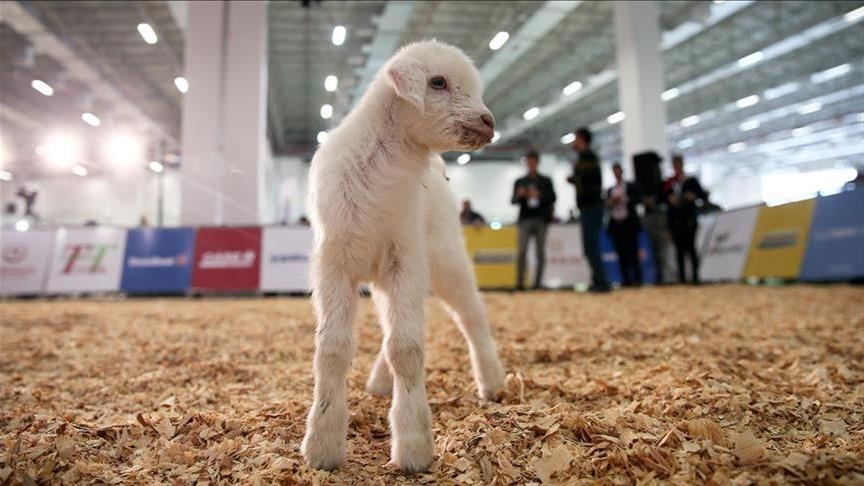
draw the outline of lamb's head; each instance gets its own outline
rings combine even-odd
[[[435,41],[425,41],[408,45],[395,54],[382,71],[382,76],[398,96],[399,122],[411,138],[437,152],[453,150],[477,150],[490,142],[494,134],[494,117],[482,101],[483,89],[481,77],[471,60],[458,48]]]

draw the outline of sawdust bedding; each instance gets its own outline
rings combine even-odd
[[[444,312],[431,301],[428,310],[428,386],[439,458],[428,473],[407,477],[388,465],[389,437],[386,419],[389,400],[369,396],[361,389],[378,347],[379,333],[370,301],[361,306],[356,364],[349,378],[350,421],[347,466],[333,473],[309,470],[297,452],[312,387],[313,317],[308,299],[183,299],[2,302],[0,377],[0,483],[349,484],[437,483],[452,484],[608,483],[621,484],[661,482],[734,484],[806,482],[862,484],[864,471],[864,288],[843,286],[770,288],[726,287],[645,289],[598,296],[569,293],[485,294],[485,298],[510,377],[501,403],[484,404],[475,399],[464,343]]]

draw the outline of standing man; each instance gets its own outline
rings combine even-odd
[[[548,225],[552,218],[556,197],[551,179],[538,173],[539,155],[535,150],[526,154],[525,159],[528,170],[528,174],[515,182],[511,203],[520,205],[518,224],[518,247],[517,290],[524,290],[524,275],[526,263],[526,255],[529,239],[534,236],[537,264],[536,272],[532,289],[540,289],[542,282],[542,277],[545,265],[545,243]]]
[[[689,255],[692,268],[692,283],[696,286],[699,282],[699,260],[695,244],[698,223],[697,218],[697,202],[705,203],[706,194],[698,180],[685,174],[683,156],[675,155],[672,159],[674,175],[667,180],[664,185],[664,193],[668,207],[667,213],[669,229],[675,246],[680,284],[686,283],[685,256]]]
[[[606,200],[611,212],[608,227],[608,232],[618,257],[619,266],[622,280],[622,285],[627,287],[642,285],[642,273],[639,258],[639,245],[638,240],[641,229],[641,222],[635,206],[641,201],[639,191],[636,184],[623,181],[623,169],[620,163],[616,162],[613,166],[613,173],[616,181],[614,186],[608,190]]]
[[[602,176],[600,162],[598,158],[591,148],[592,133],[585,127],[577,129],[573,147],[578,157],[572,176],[567,180],[576,186],[577,206],[580,212],[582,228],[583,249],[591,267],[592,281],[589,291],[596,292],[608,292],[612,290],[606,278],[602,260],[600,246],[600,234],[603,224],[604,207],[602,195]]]

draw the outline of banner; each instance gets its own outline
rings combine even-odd
[[[486,227],[476,227],[468,226],[463,228],[466,246],[471,260],[474,266],[477,283],[480,288],[511,288],[515,287],[516,277],[517,231],[515,227],[509,226],[496,230]]]
[[[590,272],[587,260],[584,255],[582,245],[581,226],[576,224],[567,225],[550,225],[546,240],[546,264],[543,277],[543,285],[549,288],[572,287],[578,283],[590,283]],[[529,283],[533,283],[536,259],[533,240],[528,247],[526,277]]]
[[[4,230],[0,236],[0,295],[32,295],[41,293],[43,289],[53,240],[53,231],[29,231],[23,232]]]
[[[260,276],[260,265],[261,227],[246,227],[244,228],[202,228],[198,230],[195,245],[195,267],[193,273],[192,286],[195,290],[212,291],[254,291],[259,288]]]
[[[864,189],[859,189],[816,199],[814,213],[809,242],[801,275],[802,280],[818,281],[843,280],[864,277]]]
[[[761,206],[755,206],[718,214],[710,231],[702,247],[700,269],[701,279],[707,281],[724,281],[741,279],[750,249],[754,230]]]
[[[310,283],[308,279],[309,265],[309,256],[311,252],[313,243],[313,233],[311,227],[269,227],[264,229],[262,242],[261,285],[261,290],[269,292],[307,292],[311,290]]]
[[[610,284],[620,284],[622,279],[618,260],[618,256],[615,251],[613,243],[605,227],[601,232],[601,239],[600,243],[601,253],[606,278]],[[646,232],[642,230],[639,235],[639,259],[642,272],[642,280],[643,284],[655,282],[657,277],[656,270],[653,260],[652,251],[650,240]]]
[[[133,229],[128,231],[121,287],[123,291],[133,293],[183,293],[189,288],[194,254],[195,229],[189,228],[171,228],[169,229]]]
[[[815,199],[811,199],[774,207],[764,207],[759,213],[744,273],[744,277],[755,277],[798,278],[808,240]]]
[[[58,229],[55,234],[54,245],[46,291],[50,294],[60,293],[113,292],[119,289],[127,230],[115,228],[97,228]]]

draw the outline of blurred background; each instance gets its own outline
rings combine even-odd
[[[355,104],[376,71],[400,45],[432,37],[458,46],[474,59],[486,84],[485,99],[497,119],[495,142],[479,153],[446,153],[453,189],[489,221],[512,224],[519,210],[508,201],[514,180],[525,172],[519,159],[530,149],[541,153],[540,171],[552,177],[558,197],[555,218],[566,221],[575,207],[573,186],[565,182],[572,170],[574,129],[590,126],[607,183],[612,183],[611,163],[621,161],[628,179],[633,177],[632,155],[652,149],[662,158],[662,174],[668,175],[671,154],[683,154],[687,173],[697,176],[715,204],[726,209],[766,202],[770,205],[836,192],[858,177],[864,163],[864,1],[656,1],[646,19],[613,2],[327,1],[237,2],[130,1],[7,1],[0,4],[0,187],[4,227],[32,225],[180,225],[297,224],[305,214],[306,172],[315,147]]]

